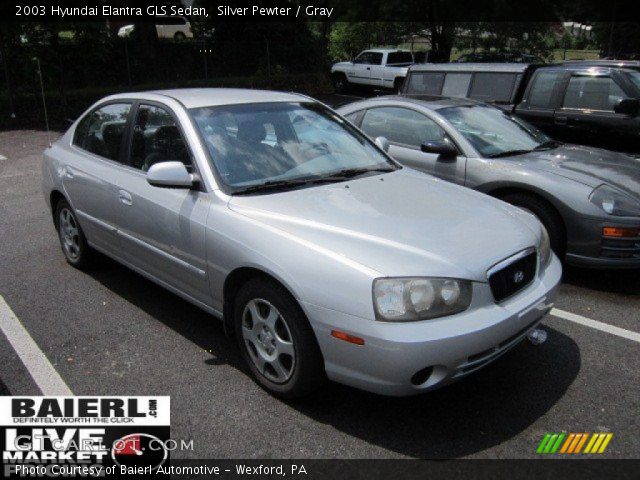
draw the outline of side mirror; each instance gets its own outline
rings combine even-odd
[[[380,136],[375,139],[374,143],[381,149],[385,152],[388,152],[390,146],[388,141],[385,137],[381,136]]]
[[[195,175],[189,173],[183,163],[178,161],[164,161],[152,165],[147,172],[146,177],[149,184],[154,186],[168,188],[192,188],[196,180]]]
[[[621,99],[614,107],[614,112],[631,116],[637,116],[640,111],[640,99]]]
[[[421,151],[425,153],[430,153],[437,154],[443,159],[453,159],[457,157],[458,151],[454,144],[448,141],[428,141],[421,144]]]

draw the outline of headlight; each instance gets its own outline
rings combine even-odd
[[[539,271],[545,268],[549,264],[551,257],[551,252],[550,241],[548,233],[545,227],[541,224],[541,236],[540,243],[538,248],[540,265]]]
[[[590,196],[589,200],[608,214],[615,216],[640,216],[640,202],[629,196],[607,185],[603,184],[595,189]]]
[[[382,278],[374,280],[373,287],[373,298],[377,319],[384,321],[411,321],[429,319],[454,314],[465,310],[470,306],[472,295],[471,281],[445,278],[418,278]]]

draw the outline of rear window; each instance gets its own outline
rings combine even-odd
[[[397,52],[392,52],[388,54],[387,65],[397,64],[406,64],[413,63],[413,55],[409,52],[405,52],[399,51]]]
[[[475,73],[470,92],[469,97],[480,101],[506,103],[510,102],[517,76],[516,74],[508,73]]]
[[[408,83],[406,89],[406,93],[411,94],[417,94],[440,95],[442,90],[445,74],[438,72],[412,72],[409,77]]]
[[[552,108],[552,100],[555,87],[563,74],[561,71],[553,71],[547,72],[541,71],[536,76],[531,87],[527,102],[529,107],[542,108]]]

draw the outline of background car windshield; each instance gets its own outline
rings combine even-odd
[[[438,110],[438,113],[448,120],[473,146],[482,156],[487,157],[511,151],[531,150],[550,140],[546,135],[524,121],[512,117],[493,107],[482,105],[468,105],[470,106],[449,107]]]
[[[206,143],[213,163],[224,183],[232,187],[243,187],[262,184],[269,181],[281,181],[318,178],[336,173],[344,169],[397,168],[361,134],[341,118],[321,105],[313,103],[261,103],[253,104],[198,108],[190,110]]]

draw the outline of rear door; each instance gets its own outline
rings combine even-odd
[[[76,127],[69,154],[64,160],[63,185],[69,200],[77,214],[81,226],[90,244],[107,253],[117,255],[119,250],[119,240],[116,234],[117,218],[116,214],[117,204],[117,190],[114,182],[115,176],[124,157],[125,142],[127,126],[130,121],[132,102],[118,100],[100,105],[82,118]]]
[[[521,103],[517,105],[515,111],[517,115],[535,126],[554,138],[558,138],[561,135],[562,125],[558,125],[555,120],[555,110],[559,107],[564,89],[563,85],[565,84],[569,74],[563,70],[555,70],[539,69],[534,74],[525,92],[524,97]]]
[[[421,152],[421,146],[424,142],[439,141],[452,141],[441,127],[424,113],[405,107],[386,106],[368,109],[364,114],[360,127],[370,138],[374,139],[380,136],[386,137],[390,144],[389,153],[394,159],[407,166],[435,176],[454,183],[464,184],[466,158],[462,156],[451,159],[443,159],[437,154]]]
[[[158,103],[143,101],[137,106],[129,143],[128,166],[122,168],[117,178],[118,209],[119,223],[123,255],[126,261],[168,285],[177,289],[206,304],[211,301],[206,270],[206,249],[205,244],[206,224],[210,203],[209,194],[202,188],[163,188],[150,185],[146,179],[146,173],[152,165],[165,161],[182,161],[190,172],[197,173],[197,167],[176,115],[166,106]]]

